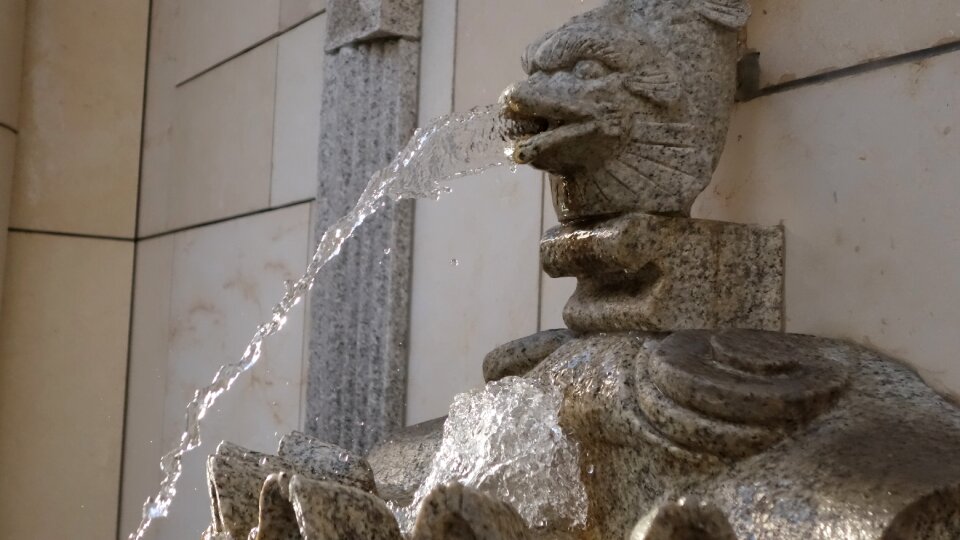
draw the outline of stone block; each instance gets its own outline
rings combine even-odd
[[[345,45],[377,39],[395,37],[420,38],[421,22],[422,0],[330,0],[328,10],[328,39],[325,50],[332,52]]]
[[[386,500],[400,506],[406,506],[410,504],[418,487],[424,482],[429,474],[432,462],[441,445],[445,417],[406,427],[391,434],[375,446],[366,457],[373,469],[379,495]]]
[[[458,483],[453,483],[447,486],[438,486],[424,502],[423,509],[417,520],[413,535],[413,540],[498,540],[502,539],[527,540],[533,536],[516,510],[507,503],[476,490],[464,486]]]
[[[784,238],[781,227],[767,227],[633,213],[594,223],[577,222],[553,228],[546,233],[541,243],[542,265],[550,277],[578,277],[577,289],[564,308],[563,319],[571,329],[578,332],[649,331],[670,331],[688,329],[734,328],[780,330],[782,323]]]
[[[206,468],[213,523],[209,529],[210,533],[227,533],[234,538],[248,538],[248,533],[265,517],[261,505],[265,489],[268,501],[274,501],[273,482],[267,482],[272,475],[285,473],[284,486],[290,477],[301,478],[306,482],[320,482],[331,485],[338,485],[353,491],[375,491],[371,469],[365,460],[342,449],[313,440],[299,433],[293,433],[283,438],[280,457],[252,451],[225,441],[219,445],[215,454],[208,457]],[[285,529],[284,519],[278,519],[271,525]],[[276,517],[271,510],[268,520]]]
[[[404,540],[392,513],[381,499],[367,492],[338,483],[314,481],[298,475],[292,477],[289,484],[289,495],[294,508],[305,509],[298,516],[301,534],[306,539],[354,539],[377,540]]]

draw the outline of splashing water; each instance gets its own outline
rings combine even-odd
[[[558,530],[572,530],[585,525],[587,517],[587,499],[585,487],[580,478],[579,451],[576,441],[566,436],[558,423],[562,397],[557,390],[524,378],[508,377],[488,384],[483,388],[457,395],[445,423],[441,445],[431,464],[429,474],[417,491],[411,504],[402,508],[390,505],[406,537],[411,537],[417,516],[425,499],[438,487],[455,481],[512,505],[531,528],[542,529],[548,526]]]
[[[388,166],[374,174],[353,209],[325,231],[305,272],[298,280],[285,282],[286,293],[273,309],[271,319],[258,326],[250,342],[239,361],[221,366],[209,385],[196,391],[186,410],[186,427],[178,444],[161,459],[162,479],[158,493],[144,503],[142,520],[137,530],[129,538],[133,540],[141,540],[154,520],[166,516],[177,492],[176,487],[182,472],[182,457],[201,445],[201,422],[220,396],[225,393],[242,374],[252,368],[261,356],[264,339],[280,331],[287,321],[288,312],[297,305],[312,287],[321,269],[340,253],[342,245],[364,221],[385,205],[386,201],[415,198],[437,198],[451,189],[443,183],[453,179],[482,172],[490,168],[502,165],[512,157],[513,148],[507,137],[509,125],[499,114],[499,106],[490,106],[463,113],[441,117],[423,129],[418,129],[406,146]]]

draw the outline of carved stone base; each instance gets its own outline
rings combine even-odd
[[[954,540],[960,537],[960,408],[939,396],[906,367],[857,345],[809,336],[745,330],[691,331],[668,333],[628,332],[572,337],[525,375],[563,394],[558,424],[579,446],[579,475],[588,496],[585,528],[549,519],[536,528],[526,528],[508,495],[504,500],[453,484],[436,486],[416,515],[412,540],[451,539],[555,540],[625,538],[633,540],[801,540]],[[415,485],[422,481],[441,435],[442,421],[406,429],[377,448],[367,460],[295,433],[284,440],[278,457],[252,453],[224,443],[208,463],[214,522],[207,537],[245,538],[257,526],[257,540],[348,538],[400,540],[400,529],[385,503],[406,504]],[[473,410],[476,423],[490,422],[488,414]]]
[[[588,528],[580,538],[626,538],[646,540],[665,538],[730,538],[720,518],[726,519],[738,539],[776,540],[793,539],[946,540],[960,537],[960,409],[935,393],[911,370],[868,349],[836,340],[770,332],[723,330],[650,334],[637,332],[589,336],[568,341],[526,376],[557,386],[567,397],[561,411],[561,427],[581,443],[581,464],[590,502]],[[685,535],[708,521],[715,534]],[[675,505],[686,498],[710,504],[710,512],[699,506]],[[657,519],[636,522],[646,512]],[[661,535],[660,530],[673,530],[677,536]]]
[[[783,230],[778,227],[766,227],[634,213],[594,223],[575,222],[547,231],[541,243],[542,266],[550,277],[578,277],[578,287],[564,309],[563,317],[568,327],[577,332],[666,331],[688,329],[733,328],[781,330],[784,250]]]

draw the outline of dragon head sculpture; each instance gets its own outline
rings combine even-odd
[[[736,88],[737,34],[750,16],[749,0],[610,0],[603,6],[583,14],[530,45],[522,61],[528,78],[508,88],[502,98],[505,116],[514,121],[515,160],[550,172],[555,209],[561,221],[635,211],[660,214],[687,215],[695,199],[709,184],[723,147]]]

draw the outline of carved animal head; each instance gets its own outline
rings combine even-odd
[[[750,15],[748,0],[610,0],[607,4],[576,18],[530,45],[522,62],[528,78],[510,87],[503,96],[504,114],[516,122],[514,160],[551,172],[555,208],[561,221],[633,211],[670,214],[688,214],[691,205],[710,181],[724,144],[736,83],[737,33]]]

